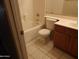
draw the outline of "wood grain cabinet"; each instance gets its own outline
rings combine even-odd
[[[78,54],[78,31],[76,30],[71,30],[71,28],[69,34],[70,32],[69,36],[70,34],[70,43],[69,41],[70,45],[69,43],[69,48],[68,52],[74,56],[77,56]]]
[[[61,49],[66,52],[67,52],[72,55],[77,57],[78,53],[77,55],[78,51],[78,46],[77,48],[78,44],[78,30],[76,30],[62,26],[58,25],[55,25],[54,37],[52,37],[52,38],[54,42],[55,47],[57,47]]]

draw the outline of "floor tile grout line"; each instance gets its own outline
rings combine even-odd
[[[32,44],[34,44],[36,48],[39,49],[39,51],[43,52],[47,56],[51,58],[53,58],[47,54],[47,52],[45,52],[42,50],[43,48],[41,48],[36,46],[33,41]],[[61,59],[64,55],[63,55],[64,53],[61,54],[62,57],[59,57],[59,59]],[[49,52],[49,51],[48,51]],[[33,57],[34,58],[34,57]]]
[[[60,57],[64,54],[62,53],[58,59],[60,59]],[[48,52],[49,52],[49,51],[48,50]]]
[[[41,50],[40,48],[36,47],[36,45],[34,46],[41,52],[47,56],[50,57],[50,56],[46,55],[48,54],[42,51]],[[34,45],[34,42],[33,43]]]
[[[45,55],[51,58],[53,57],[48,56],[48,54],[42,50],[41,49],[40,47],[36,47],[38,50],[39,48],[39,51],[43,52]],[[34,45],[34,42],[33,43]],[[35,46],[36,46],[36,45],[35,44]]]
[[[28,55],[32,56],[33,59],[36,59],[30,54]]]
[[[43,50],[44,49],[39,46],[37,46],[34,44],[36,40],[38,40],[38,37],[36,37],[37,39],[34,40],[34,39],[29,42],[28,44],[30,47],[31,44],[35,45],[36,48],[44,54],[49,57],[52,58],[52,57],[48,55],[49,51],[46,52]],[[60,59],[64,56],[64,55],[63,51],[59,58]],[[35,59],[34,56],[33,58]],[[40,37],[39,36],[39,38],[40,38]]]
[[[26,43],[26,46],[29,45],[30,43],[33,43],[33,41],[36,41],[34,39],[38,37],[35,37],[29,41],[28,43]],[[37,40],[37,39],[36,39]]]
[[[50,56],[47,55],[49,54],[45,52],[39,47],[35,47],[38,49],[46,55],[46,56],[50,57]],[[34,42],[33,43],[34,45]],[[36,46],[36,45],[35,44],[35,46]],[[51,57],[51,58],[52,58],[53,57]]]
[[[41,47],[37,47],[37,49],[38,49],[47,56],[51,58],[53,57],[48,56],[48,54],[44,52],[44,51],[39,48]]]

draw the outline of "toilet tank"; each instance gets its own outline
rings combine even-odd
[[[54,18],[46,17],[46,28],[50,30],[54,30],[54,26],[55,22],[59,21],[58,20]]]

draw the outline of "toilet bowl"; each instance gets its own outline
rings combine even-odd
[[[39,32],[40,35],[44,37],[48,37],[49,36],[51,31],[47,29],[41,29]]]
[[[38,34],[39,32],[39,34],[42,38],[41,39],[41,43],[45,44],[46,43],[49,41],[49,38],[51,31],[47,29],[43,29],[39,30]]]
[[[58,21],[59,21],[59,20],[52,18],[47,17],[45,18],[46,24],[45,22],[46,28],[45,29],[41,29],[38,31],[39,35],[43,38],[43,42],[45,43],[48,42],[48,41],[50,38],[51,31],[55,30],[54,29],[54,23]]]

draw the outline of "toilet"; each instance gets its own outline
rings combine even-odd
[[[50,39],[50,35],[51,33],[54,29],[54,23],[60,20],[54,19],[55,18],[46,17],[45,20],[45,24],[46,28],[42,29],[41,28],[38,32],[39,34],[43,39],[42,38],[43,43],[47,43]]]

